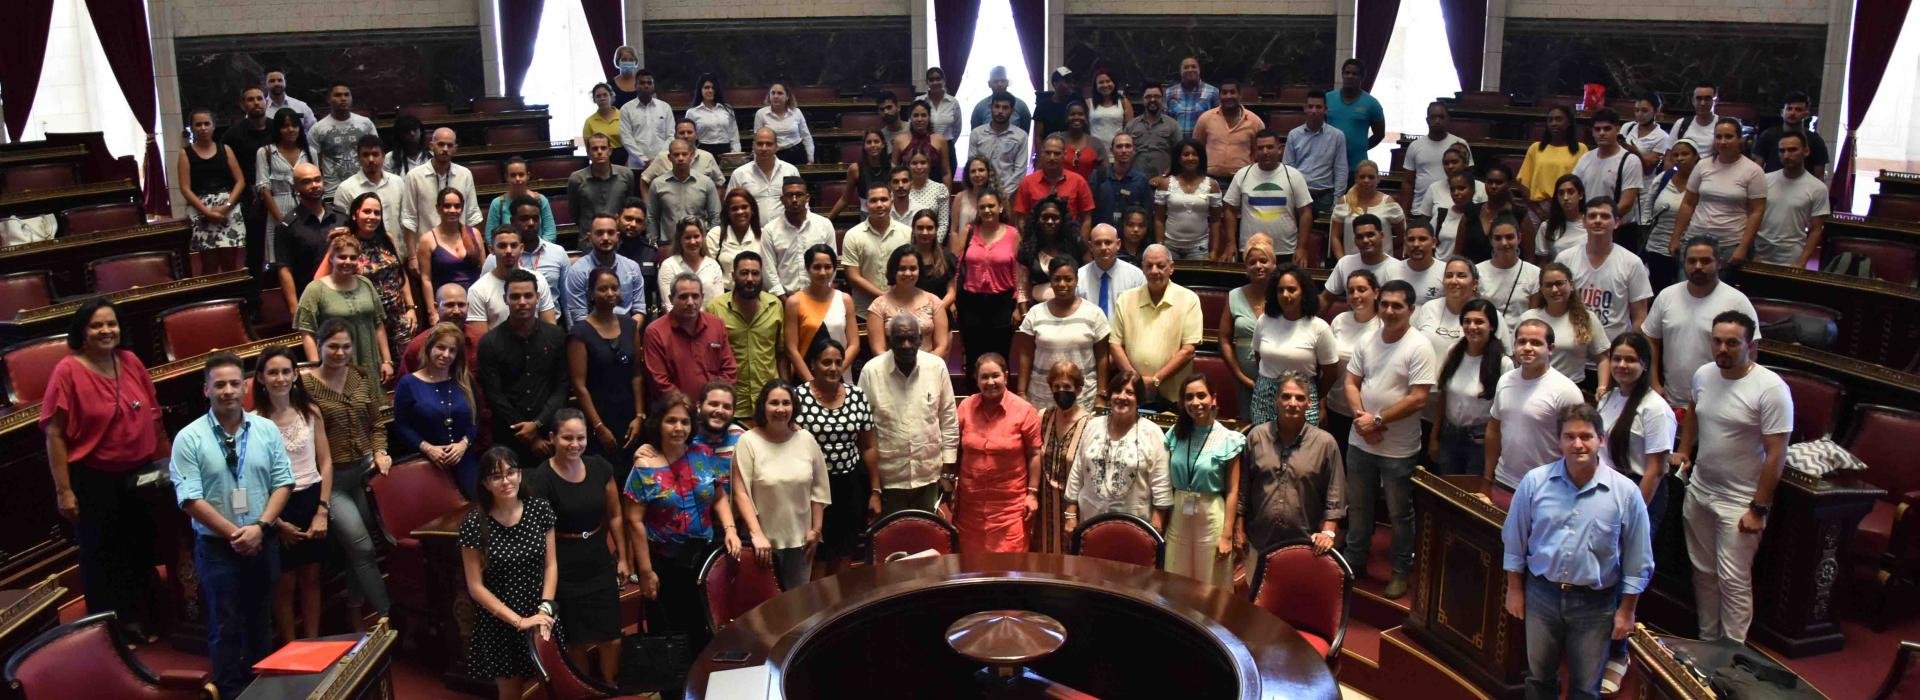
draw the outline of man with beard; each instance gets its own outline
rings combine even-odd
[[[735,256],[732,273],[733,283],[731,294],[707,302],[705,312],[721,319],[738,361],[738,390],[745,395],[758,396],[764,384],[789,374],[787,355],[782,351],[784,308],[779,298],[763,290],[764,262],[759,254],[751,250],[742,250]],[[738,402],[735,418],[751,416],[754,407],[752,402]]]
[[[1711,340],[1713,319],[1727,311],[1737,311],[1751,318],[1757,317],[1749,299],[1744,293],[1719,279],[1719,263],[1715,253],[1716,241],[1711,237],[1698,235],[1682,246],[1682,261],[1686,276],[1685,285],[1672,285],[1658,293],[1640,327],[1652,344],[1651,376],[1671,405],[1680,409],[1690,405],[1693,393],[1692,376],[1701,366],[1712,362]]]

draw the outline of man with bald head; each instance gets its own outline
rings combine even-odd
[[[1202,336],[1202,314],[1197,293],[1170,281],[1173,265],[1171,252],[1164,245],[1152,244],[1142,253],[1146,284],[1118,296],[1111,318],[1110,348],[1116,369],[1139,376],[1146,390],[1140,395],[1142,403],[1177,404],[1197,346]]]
[[[407,240],[417,240],[418,236],[438,226],[440,219],[438,203],[439,193],[450,186],[461,193],[464,202],[463,219],[467,226],[480,226],[484,217],[476,194],[473,176],[467,168],[451,161],[458,148],[456,135],[452,129],[443,127],[433,131],[429,142],[432,158],[428,163],[415,167],[405,175],[407,195],[401,202],[401,224]]]
[[[467,289],[456,283],[449,283],[437,288],[433,323],[445,322],[461,326],[465,332],[468,301]],[[422,367],[421,356],[431,332],[422,331],[415,334],[406,346],[398,362],[402,373],[410,373]],[[466,332],[463,346],[469,370],[475,366],[478,334]]]
[[[296,202],[294,207],[277,226],[273,238],[281,292],[285,296],[288,310],[297,308],[299,295],[310,281],[327,253],[329,236],[335,229],[349,227],[349,216],[326,198],[323,173],[317,165],[304,162],[295,166],[292,172]]]
[[[906,311],[890,317],[884,326],[889,350],[867,362],[861,371],[858,384],[867,397],[874,418],[877,461],[869,473],[868,514],[877,516],[907,509],[934,510],[942,491],[950,492],[957,475],[958,428],[956,406],[944,359],[921,349],[922,335],[918,319]]]
[[[1092,259],[1078,270],[1079,285],[1076,293],[1080,298],[1094,304],[1108,317],[1112,317],[1116,299],[1126,292],[1146,284],[1147,280],[1141,269],[1119,258],[1120,244],[1119,233],[1114,226],[1103,222],[1093,226],[1089,238],[1089,250]]]
[[[725,189],[744,188],[756,199],[761,224],[765,224],[782,211],[780,200],[783,183],[786,177],[799,177],[800,173],[795,166],[776,157],[778,150],[776,134],[769,128],[761,128],[755,131],[752,144],[753,160],[734,170]]]

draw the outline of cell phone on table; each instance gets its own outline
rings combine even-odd
[[[711,655],[711,661],[718,663],[740,663],[746,661],[750,656],[749,652],[743,651],[727,650],[723,650]]]

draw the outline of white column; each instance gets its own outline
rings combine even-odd
[[[501,73],[502,62],[499,43],[497,39],[497,10],[494,0],[474,0],[476,15],[482,46],[482,62],[485,93],[489,96],[501,96],[503,92],[503,77]]]
[[[1829,158],[1837,158],[1845,139],[1844,108],[1854,4],[1853,0],[1832,0],[1829,5],[1826,46],[1819,102],[1815,107],[1819,119],[1817,132],[1829,143]],[[1889,65],[1889,72],[1895,69]]]
[[[926,90],[925,73],[929,65],[929,53],[934,49],[928,45],[928,33],[929,23],[933,20],[928,11],[928,0],[907,0],[910,12],[911,55],[912,69],[911,82],[921,91]]]
[[[1462,86],[1462,90],[1498,90],[1501,83],[1504,39],[1504,30],[1507,12],[1507,0],[1488,0],[1483,59],[1483,69],[1479,86]]]
[[[158,121],[156,139],[163,167],[168,171],[168,185],[175,184],[174,179],[185,175],[170,167],[178,161],[181,144],[177,135],[184,133],[184,125],[179,94],[179,81],[174,41],[175,33],[172,0],[149,0],[147,4],[151,54],[157,93]],[[179,194],[178,187],[168,186],[172,209],[176,216],[185,216],[186,204]]]
[[[1332,11],[1336,18],[1336,47],[1329,73],[1335,78],[1333,85],[1337,87],[1341,63],[1355,56],[1355,43],[1357,0],[1332,0]]]
[[[624,0],[625,44],[633,47],[641,62],[642,67],[645,67],[644,35],[644,23],[646,0]]]
[[[1041,68],[1042,75],[1035,77],[1044,90],[1051,90],[1050,75],[1054,69],[1064,64],[1065,47],[1064,38],[1064,26],[1066,15],[1066,0],[1047,0],[1046,14],[1047,18],[1046,47],[1044,52],[1045,60]]]

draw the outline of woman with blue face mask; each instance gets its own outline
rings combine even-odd
[[[613,90],[612,108],[618,109],[636,97],[638,93],[638,83],[637,72],[640,66],[639,56],[633,47],[624,45],[617,48],[613,55],[612,62],[617,71],[611,83]]]

